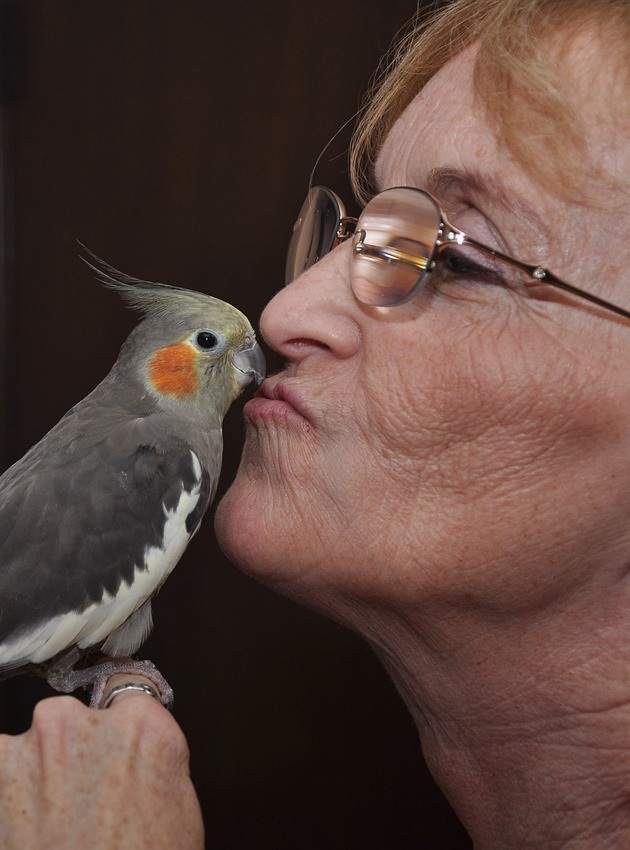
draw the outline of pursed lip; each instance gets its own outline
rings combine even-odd
[[[266,419],[289,421],[299,421],[302,427],[306,424],[312,424],[312,418],[305,401],[288,380],[280,378],[267,378],[258,389],[253,398],[244,406],[244,413],[249,420]]]

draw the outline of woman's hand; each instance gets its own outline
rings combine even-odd
[[[153,698],[137,691],[127,691],[115,698],[107,710],[89,709],[72,697],[61,696],[44,700],[36,706],[30,731],[18,736],[0,736],[0,846],[6,850],[68,850],[79,847],[101,850],[117,848],[185,850],[203,849],[203,826],[198,801],[189,776],[189,752],[184,736],[172,716]],[[113,676],[107,689],[119,683],[120,676]]]

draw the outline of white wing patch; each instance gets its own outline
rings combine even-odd
[[[115,597],[105,591],[102,600],[93,604],[80,613],[72,612],[58,616],[13,640],[5,640],[0,646],[0,666],[16,667],[24,663],[41,663],[76,644],[82,649],[101,643],[149,599],[153,596],[172,571],[185,550],[190,538],[185,521],[199,501],[202,477],[202,466],[195,453],[191,451],[192,461],[196,482],[191,492],[183,490],[178,504],[171,510],[163,509],[166,519],[161,547],[146,547],[143,565],[136,568],[132,583],[122,582]]]

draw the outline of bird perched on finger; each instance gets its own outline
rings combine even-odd
[[[90,264],[102,282],[142,315],[142,320],[127,338],[111,371],[88,396],[73,407],[44,437],[0,477],[0,677],[30,671],[44,676],[54,688],[68,692],[81,685],[92,689],[92,704],[98,703],[104,682],[103,669],[111,676],[112,666],[73,669],[90,650],[113,659],[133,657],[152,629],[151,600],[180,559],[215,494],[222,461],[222,421],[230,405],[250,382],[263,380],[266,364],[249,320],[232,305],[199,292],[130,278],[92,257]],[[168,685],[148,662],[120,662],[122,671],[143,672],[155,681],[166,703],[170,698]]]

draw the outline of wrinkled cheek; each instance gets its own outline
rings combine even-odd
[[[625,401],[615,389],[615,378],[603,368],[599,380],[594,380],[592,365],[540,341],[524,352],[518,344],[504,345],[501,359],[480,347],[479,370],[470,356],[466,370],[460,357],[458,373],[443,367],[440,380],[431,379],[431,369],[391,405],[380,405],[371,411],[374,433],[381,431],[383,450],[393,471],[398,467],[398,490],[406,493],[420,529],[415,551],[423,554],[418,563],[418,586],[426,592],[427,586],[451,599],[456,589],[465,603],[473,599],[499,611],[519,610],[530,605],[549,604],[583,577],[606,549],[613,547],[620,532],[625,541],[630,501],[630,429],[623,429]],[[449,563],[455,567],[451,573],[442,570]]]
[[[448,380],[448,371],[442,368],[443,381],[430,380],[430,374],[403,393],[390,394],[391,403],[372,406],[370,432],[380,435],[382,462],[381,478],[398,498],[397,517],[407,518],[407,529],[417,528],[417,539],[409,544],[417,554],[418,584],[448,594],[449,576],[463,594],[481,595],[491,602],[496,593],[502,605],[525,600],[532,591],[532,564],[521,575],[513,566],[527,554],[541,561],[552,554],[558,560],[574,560],[577,540],[576,514],[589,515],[588,494],[577,481],[606,479],[609,468],[608,449],[614,436],[614,420],[608,421],[610,405],[577,381],[557,358],[553,366],[540,368],[537,374],[517,358],[510,359],[511,370],[485,359],[486,370],[469,369]],[[548,581],[543,573],[537,577],[540,590]],[[496,572],[488,566],[477,569],[473,565],[497,564]],[[444,572],[445,564],[453,566],[454,574]],[[562,539],[571,528],[571,539]]]
[[[291,574],[298,575],[303,568],[301,561],[312,563],[325,551],[334,535],[334,526],[339,523],[339,505],[345,501],[328,470],[336,468],[322,452],[321,436],[314,434],[297,434],[288,429],[269,427],[254,427],[250,424],[237,477],[216,511],[216,529],[219,542],[231,559],[267,582],[287,580]]]
[[[389,395],[366,408],[366,436],[382,459],[382,470],[411,485],[414,479],[425,483],[434,475],[445,490],[456,483],[462,458],[468,454],[462,450],[481,439],[491,426],[489,415],[491,388],[470,383],[463,387],[461,380],[449,380],[442,369],[437,376],[428,375],[421,381],[398,382],[390,390]]]

